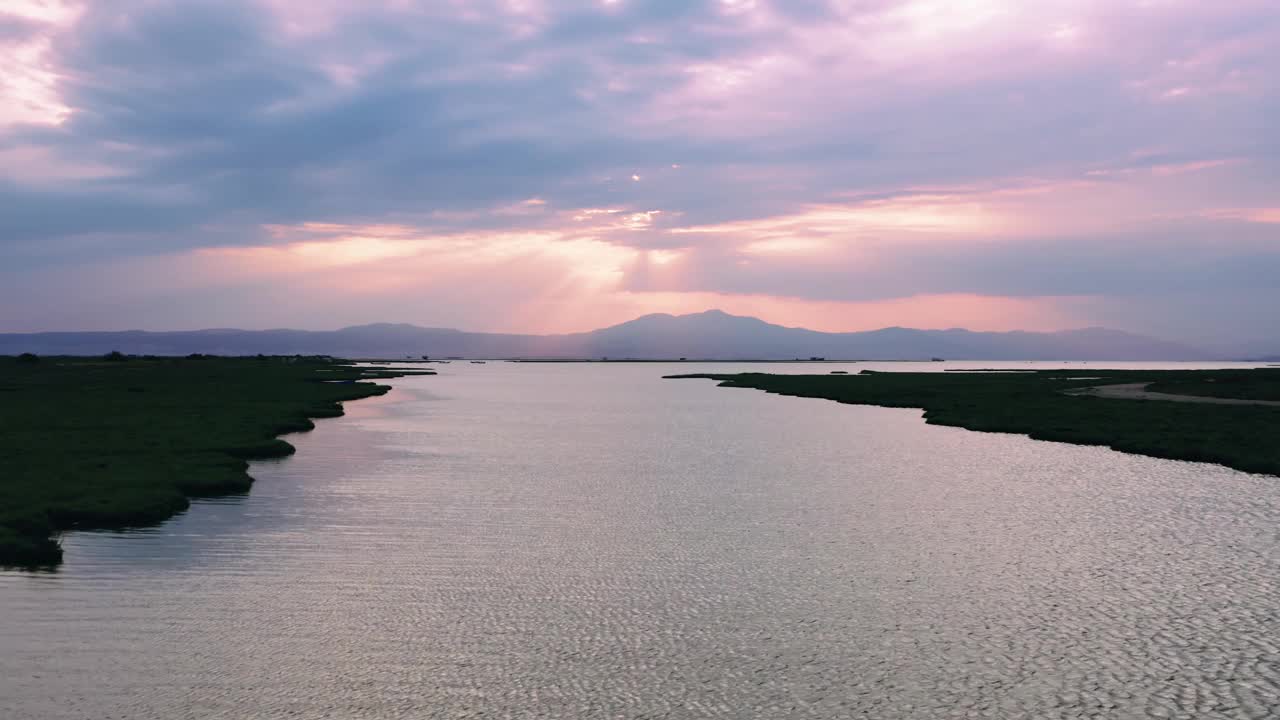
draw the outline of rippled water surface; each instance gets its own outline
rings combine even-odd
[[[924,425],[918,411],[850,406],[659,378],[688,365],[453,364],[438,377],[402,378],[389,396],[351,403],[348,416],[292,438],[298,455],[253,467],[259,481],[248,498],[197,503],[189,513],[151,532],[71,534],[64,566],[55,573],[0,572],[0,718],[625,718],[1280,717],[1280,479],[1088,448]],[[770,366],[771,371],[812,371],[814,367]]]

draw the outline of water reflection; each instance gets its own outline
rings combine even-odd
[[[0,718],[546,717],[1139,717],[1148,713],[1202,717],[1267,717],[1276,703],[1280,495],[1274,478],[1080,447],[924,425],[916,411],[857,407],[658,378],[690,366],[491,364],[443,366],[437,378],[404,378],[390,395],[349,404],[350,416],[291,439],[299,454],[253,466],[258,482],[248,498],[204,502],[166,526],[128,534],[74,533],[66,538],[67,562],[57,574],[0,574]],[[768,370],[814,372],[813,366],[770,365]]]

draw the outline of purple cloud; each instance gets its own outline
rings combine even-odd
[[[859,325],[862,305],[961,295],[1040,303],[1044,325],[1067,319],[1227,344],[1274,336],[1279,329],[1257,313],[1234,312],[1234,326],[1206,331],[1204,319],[1181,310],[1205,296],[1240,307],[1279,302],[1280,200],[1280,148],[1269,122],[1280,113],[1280,16],[1270,2],[1167,2],[879,0],[861,3],[746,0],[697,2],[298,3],[274,0],[43,3],[27,0],[0,15],[0,224],[0,330],[67,326],[190,326],[229,321],[209,308],[247,291],[266,300],[283,285],[305,293],[320,275],[290,274],[247,285],[244,270],[208,254],[235,247],[258,256],[325,246],[361,282],[347,289],[326,274],[326,292],[367,299],[379,257],[350,255],[373,232],[421,267],[417,280],[386,273],[382,302],[429,295],[431,304],[405,321],[495,327],[522,307],[560,307],[556,328],[606,321],[649,308],[696,310],[708,302],[822,303],[815,325]],[[35,307],[18,290],[76,282],[121,298],[118,314],[78,312],[87,299],[66,291]],[[200,290],[156,285],[130,301],[119,280],[160,265],[200,275]],[[431,275],[447,271],[467,280],[511,287],[499,308]],[[313,326],[318,318],[302,302],[278,323]],[[586,298],[619,314],[572,317]],[[370,300],[365,320],[388,320]],[[995,326],[1001,319],[974,315],[965,322]],[[511,257],[537,258],[525,275]]]

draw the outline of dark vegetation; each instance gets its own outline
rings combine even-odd
[[[1219,405],[1152,400],[1138,400],[1066,395],[1063,390],[1110,384],[1148,382],[1152,391],[1249,399],[1280,399],[1280,369],[1262,369],[1242,371],[1137,371],[1081,370],[1004,373],[863,373],[853,376],[744,374],[732,375],[703,374],[671,376],[678,378],[708,378],[721,381],[721,386],[759,389],[783,395],[832,399],[843,403],[924,409],[927,422],[982,431],[1027,434],[1032,438],[1086,445],[1103,445],[1121,451],[1164,458],[1216,463],[1247,472],[1280,474],[1280,407]]]
[[[311,419],[342,415],[341,402],[385,393],[390,387],[361,381],[415,373],[358,368],[327,358],[270,357],[240,358],[193,356],[186,358],[138,358],[115,353],[99,358],[41,357],[0,357],[0,565],[52,565],[62,559],[56,533],[70,528],[101,529],[156,524],[187,508],[190,498],[248,492],[252,482],[246,460],[290,455],[295,449],[277,435],[313,429]]]
[[[1149,391],[1224,398],[1280,401],[1280,370],[1269,368],[1261,371],[1222,371],[1202,376],[1189,376],[1173,378],[1158,381],[1147,387]]]

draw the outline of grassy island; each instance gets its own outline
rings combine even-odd
[[[857,375],[692,374],[670,377],[714,379],[726,387],[753,388],[783,395],[831,399],[843,403],[924,409],[926,422],[980,431],[1026,434],[1032,438],[1086,445],[1103,445],[1121,451],[1162,458],[1210,462],[1249,472],[1280,475],[1280,406],[1207,404],[1197,398],[1280,401],[1280,369],[1193,371],[1125,371],[1085,369],[1062,371],[909,373],[865,371]],[[1146,385],[1146,391],[1181,395],[1181,400],[1116,398],[1077,393],[1091,387],[1137,383]]]
[[[63,554],[55,536],[61,530],[118,528],[158,523],[189,507],[189,499],[247,492],[253,480],[247,473],[247,460],[290,455],[295,449],[277,435],[314,428],[310,418],[342,416],[341,402],[382,394],[391,388],[366,381],[416,372],[361,368],[327,358],[274,357],[236,358],[193,356],[186,358],[136,358],[113,354],[102,358],[34,357],[0,357],[0,565],[32,566],[57,564]]]

